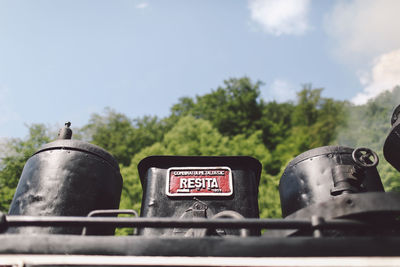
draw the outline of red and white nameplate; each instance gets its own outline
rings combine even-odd
[[[168,169],[166,180],[166,194],[169,196],[229,196],[233,194],[232,173],[230,167],[174,167]]]

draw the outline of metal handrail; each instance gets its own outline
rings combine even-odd
[[[82,227],[99,226],[130,227],[169,228],[177,227],[184,228],[212,228],[219,227],[237,229],[243,228],[252,229],[295,229],[302,230],[325,229],[343,229],[387,227],[400,228],[400,221],[390,222],[370,223],[347,219],[333,219],[325,220],[320,217],[315,217],[311,220],[301,219],[258,219],[254,218],[236,219],[229,219],[221,218],[213,219],[199,218],[189,219],[167,218],[146,218],[142,217],[138,218],[116,217],[117,218],[103,217],[83,217],[61,216],[36,216],[6,215],[2,214],[0,221],[0,228],[5,229],[8,227],[40,226],[67,226]],[[319,223],[315,224],[315,218],[318,218]]]

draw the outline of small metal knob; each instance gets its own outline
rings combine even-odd
[[[59,130],[58,137],[57,139],[71,139],[72,137],[72,130],[70,129],[71,123],[72,122],[66,122],[64,127]]]

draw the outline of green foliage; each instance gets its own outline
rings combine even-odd
[[[263,108],[263,101],[259,100],[260,93],[259,88],[262,82],[253,83],[247,78],[235,79],[233,78],[228,80],[224,81],[225,87],[219,87],[208,94],[201,96],[197,96],[195,100],[188,98],[181,98],[179,103],[173,106],[171,110],[173,116],[181,116],[190,114],[197,118],[201,118],[210,121],[218,130],[222,135],[232,136],[243,133],[249,135],[255,130],[259,129],[259,122],[262,116]]]
[[[171,107],[171,116],[173,117],[177,117],[184,116],[190,113],[193,108],[194,108],[195,104],[194,100],[192,98],[188,97],[181,97],[183,98],[179,98],[179,102]]]
[[[105,149],[113,155],[121,164],[126,165],[130,163],[130,158],[134,153],[135,140],[132,138],[134,129],[132,124],[132,120],[126,116],[111,109],[107,108],[105,110],[105,115],[96,114],[92,114],[88,124],[82,128],[82,131],[92,143]]]
[[[43,124],[34,124],[29,126],[29,135],[25,140],[15,139],[9,140],[3,145],[1,153],[0,170],[0,210],[3,212],[8,212],[9,207],[24,166],[29,157],[38,150],[40,146],[50,141],[48,130]]]
[[[263,111],[263,115],[260,122],[263,135],[263,141],[266,147],[271,150],[274,150],[278,144],[282,143],[289,135],[292,127],[292,115],[295,108],[295,105],[291,103],[278,103],[274,101],[265,104]]]
[[[292,118],[294,125],[309,126],[313,125],[317,122],[319,110],[318,110],[321,103],[321,95],[322,89],[312,89],[310,85],[305,85],[302,91],[297,94],[298,99],[298,103],[295,108],[293,114]]]
[[[152,144],[157,141],[161,140],[164,131],[166,127],[157,117],[145,116],[142,118],[130,119],[125,115],[117,112],[109,108],[105,108],[104,115],[96,114],[92,114],[88,124],[81,129],[82,132],[90,142],[105,149],[113,155],[121,165],[129,165],[131,160],[135,153],[139,152],[143,148]]]
[[[297,105],[294,105],[291,111],[291,122],[287,124],[290,125],[284,132],[285,139],[277,144],[273,154],[276,160],[272,170],[271,174],[277,174],[286,163],[299,154],[310,149],[331,144],[335,141],[340,126],[346,123],[347,113],[345,108],[348,104],[342,101],[338,101],[328,98],[321,97],[322,89],[312,89],[311,86],[305,86],[298,94],[298,98]]]

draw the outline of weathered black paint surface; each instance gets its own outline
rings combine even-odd
[[[294,212],[310,205],[334,199],[336,197],[330,193],[334,187],[334,172],[338,169],[334,169],[339,165],[351,168],[356,165],[352,158],[353,148],[335,146],[327,146],[316,148],[303,153],[298,156],[289,163],[284,172],[280,181],[279,187],[282,212],[284,218]],[[361,180],[360,189],[364,192],[375,192],[384,191],[382,183],[376,167],[364,169],[364,174]]]
[[[81,141],[71,140],[58,140],[45,145],[28,160],[23,171],[8,214],[15,215],[79,216],[86,216],[90,211],[100,209],[118,209],[122,185],[122,178],[120,174],[118,165],[113,157],[107,152],[99,147]],[[30,233],[73,234],[80,234],[82,229],[63,227],[55,228],[51,227],[41,228],[32,228],[10,229],[9,232]],[[88,229],[88,233],[113,234],[113,229]]]
[[[259,161],[250,157],[208,157],[162,156],[153,156],[144,159],[140,162],[138,167],[143,190],[143,194],[141,212],[141,216],[146,217],[178,217],[188,218],[202,216],[205,218],[210,218],[221,211],[230,210],[236,211],[246,218],[259,218],[258,199],[258,188],[261,170],[261,165]],[[232,171],[233,187],[233,195],[229,196],[219,196],[175,197],[168,197],[166,194],[166,178],[168,168],[175,167],[219,167],[224,166],[230,167]],[[143,235],[174,235],[174,231],[163,229],[142,229],[139,233]],[[201,208],[193,212],[194,204],[200,206],[206,206],[206,210],[201,214]],[[179,232],[176,228],[175,235]]]

